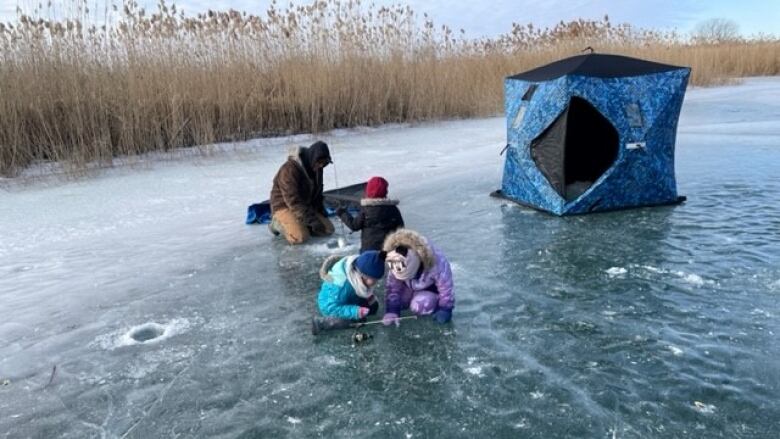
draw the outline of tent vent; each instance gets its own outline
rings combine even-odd
[[[535,84],[531,84],[522,97],[521,100],[526,101],[530,101],[538,86]]]

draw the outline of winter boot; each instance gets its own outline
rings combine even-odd
[[[313,317],[311,330],[313,335],[317,335],[323,331],[337,329],[346,329],[351,327],[355,322],[349,320],[336,318],[332,317]]]
[[[281,227],[277,220],[273,216],[271,220],[268,224],[268,228],[270,233],[275,236],[279,236],[281,233]]]

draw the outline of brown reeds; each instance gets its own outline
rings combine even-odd
[[[594,21],[579,20],[544,29],[516,25],[507,33],[495,38],[470,39],[405,7],[366,7],[357,0],[319,0],[308,6],[278,8],[274,3],[263,17],[235,11],[209,12],[191,17],[162,1],[151,15],[129,0],[120,7],[107,6],[103,14],[88,11],[85,3],[73,3],[70,18],[42,18],[41,11],[19,16],[17,22],[0,24],[0,175],[13,175],[36,161],[58,161],[79,167],[88,162],[110,164],[114,157],[261,136],[329,130],[333,128],[446,118],[462,118],[495,114],[501,111],[503,76],[579,52],[584,47],[693,67],[693,85],[716,84],[735,77],[780,74],[780,42],[775,37],[697,43],[670,32],[657,32],[612,25],[608,18]]]

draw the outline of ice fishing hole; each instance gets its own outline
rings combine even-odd
[[[136,328],[130,333],[130,337],[134,340],[140,343],[144,343],[151,340],[155,339],[163,335],[166,329],[161,325],[154,323],[147,323]]]

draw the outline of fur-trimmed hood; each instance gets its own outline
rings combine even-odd
[[[408,229],[399,229],[386,237],[383,246],[384,251],[389,252],[400,246],[404,246],[414,250],[419,256],[424,270],[428,270],[434,267],[436,262],[434,252],[425,237],[415,231]]]
[[[288,153],[287,158],[292,161],[296,164],[305,172],[306,170],[303,162],[301,158],[301,154],[304,148],[300,146],[290,146],[288,149]]]
[[[288,147],[287,154],[288,152],[288,158],[293,159],[302,165],[302,162],[300,158],[300,154],[304,147],[300,146],[293,145]]]
[[[301,157],[304,147],[296,146],[292,146],[288,148],[288,160],[296,164],[303,174],[310,188],[314,188],[314,182],[311,177],[307,171],[305,166]]]
[[[336,255],[331,255],[324,260],[319,272],[320,277],[323,281],[336,283],[340,284],[347,280],[348,272],[359,255],[344,256]],[[337,267],[340,263],[341,265]]]
[[[309,173],[313,174],[317,172],[314,168],[315,164],[319,161],[325,160],[329,163],[333,163],[328,146],[325,142],[318,141],[307,147],[295,146],[288,148],[288,159],[292,160],[298,164]]]
[[[387,198],[362,198],[360,201],[360,205],[364,207],[371,206],[396,206],[399,204],[399,200]]]
[[[343,258],[343,256],[335,255],[331,255],[325,259],[320,269],[319,274],[321,279],[328,282],[332,282],[333,280],[329,273],[333,267],[339,260]]]

